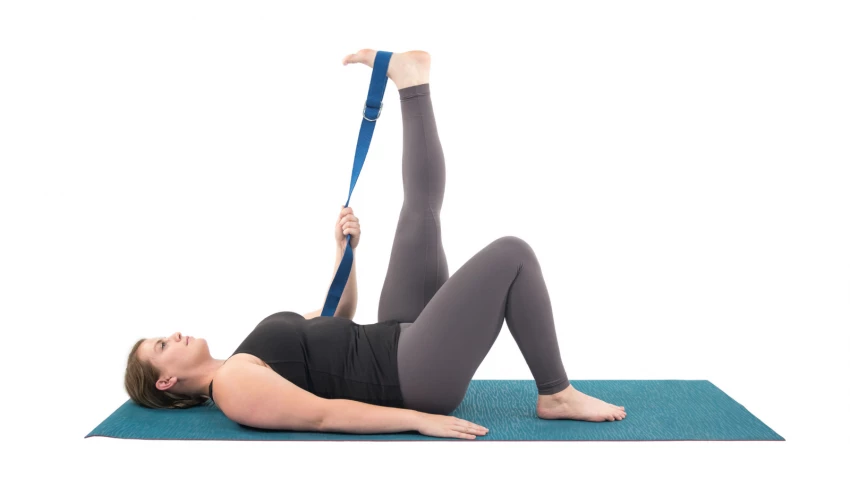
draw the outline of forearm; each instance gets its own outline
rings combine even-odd
[[[336,310],[334,317],[342,317],[352,319],[356,311],[358,291],[357,290],[356,265],[356,249],[352,249],[352,263],[350,273]],[[332,281],[338,269],[344,254],[345,248],[337,245],[335,265],[333,271]]]
[[[361,434],[376,433],[393,433],[409,431],[419,431],[419,423],[424,414],[415,410],[400,408],[380,406],[352,400],[342,399],[330,399],[327,412],[320,425],[320,432],[340,432]]]

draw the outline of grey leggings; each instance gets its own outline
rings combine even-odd
[[[560,355],[549,297],[540,266],[533,250],[525,241],[513,236],[499,238],[480,250],[450,277],[441,238],[440,213],[444,197],[446,173],[443,153],[436,126],[430,92],[430,83],[399,89],[403,126],[402,170],[404,198],[394,238],[390,260],[379,302],[378,321],[397,320],[402,321],[398,349],[399,380],[405,407],[428,413],[449,414],[461,403],[475,372],[494,343],[505,321],[529,367],[540,395],[554,394],[567,388],[569,383]]]

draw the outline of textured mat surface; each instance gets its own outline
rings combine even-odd
[[[544,420],[537,417],[535,411],[537,394],[534,380],[473,380],[463,402],[452,414],[489,428],[489,434],[474,440],[527,441],[635,441],[670,440],[785,440],[720,389],[706,380],[576,380],[570,381],[576,389],[605,401],[624,406],[628,415],[624,420],[611,422],[585,422],[569,420]],[[128,400],[85,437],[98,436],[134,439],[201,440],[247,440],[352,441],[463,440],[455,438],[440,438],[421,435],[413,431],[389,434],[361,434],[272,431],[244,427],[228,420],[216,406],[200,406],[185,410],[152,410],[141,407]]]

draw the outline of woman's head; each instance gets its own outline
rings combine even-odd
[[[141,339],[134,344],[128,356],[125,378],[125,388],[132,400],[141,405],[151,408],[188,408],[205,402],[207,398],[192,392],[189,379],[196,377],[201,366],[211,358],[206,340],[185,336],[178,332],[168,337]]]

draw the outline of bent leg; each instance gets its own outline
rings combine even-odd
[[[435,294],[448,279],[448,266],[442,242],[440,216],[445,189],[445,162],[437,130],[430,94],[430,83],[399,89],[403,126],[402,174],[404,198],[394,238],[388,269],[381,292],[378,309],[378,322],[397,320],[401,322],[413,322]]]
[[[398,347],[399,382],[406,407],[428,413],[448,414],[461,403],[475,372],[496,340],[505,321],[533,375],[540,395],[556,394],[570,386],[561,359],[548,292],[539,263],[531,247],[523,240],[513,236],[507,236],[494,241],[480,251],[455,272],[433,297],[413,324],[403,324]]]

